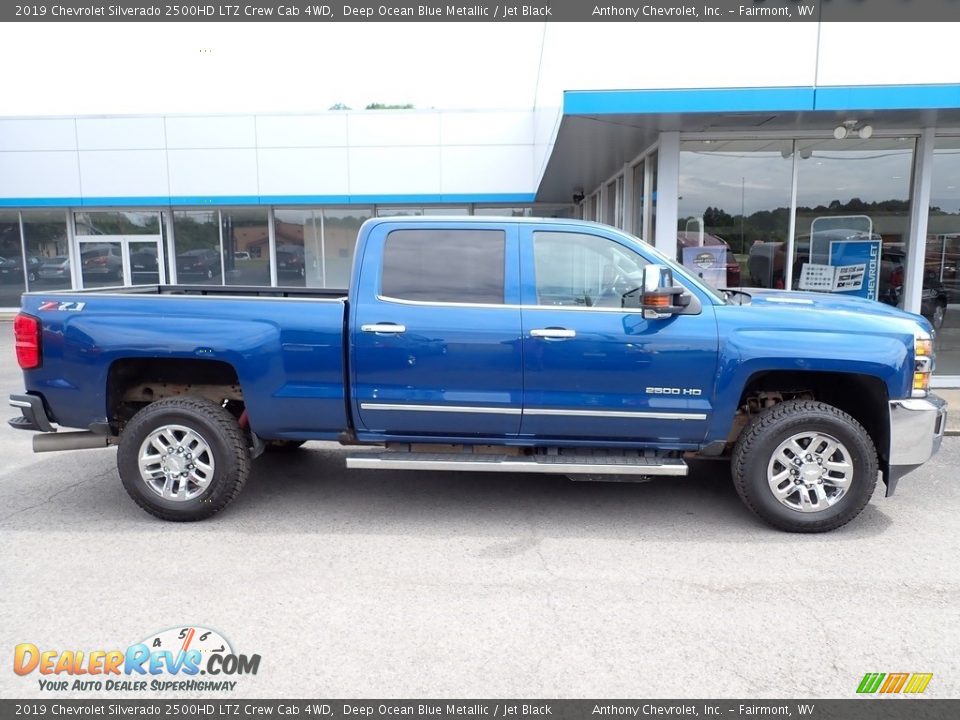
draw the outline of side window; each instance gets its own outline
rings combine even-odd
[[[386,238],[381,283],[381,295],[391,298],[428,302],[503,304],[504,300],[505,234],[499,230],[406,229],[391,231]]]
[[[622,307],[622,294],[641,286],[642,270],[647,261],[631,250],[608,239],[588,234],[557,232],[536,232],[533,239],[537,298],[538,305],[598,307]]]

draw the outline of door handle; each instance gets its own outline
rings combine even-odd
[[[574,338],[576,335],[576,331],[571,329],[561,328],[541,328],[539,329],[532,329],[530,332],[531,337],[550,339],[565,339]]]
[[[361,325],[362,332],[376,333],[395,334],[404,333],[406,329],[405,325],[390,323],[374,323]]]

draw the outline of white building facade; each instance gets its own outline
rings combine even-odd
[[[95,287],[118,284],[195,283],[345,287],[357,228],[368,217],[389,214],[517,214],[589,218],[625,229],[681,261],[693,262],[704,246],[722,251],[726,284],[788,288],[806,281],[804,265],[820,264],[818,228],[828,228],[832,238],[874,241],[883,250],[877,277],[880,299],[929,316],[939,327],[938,384],[960,384],[960,66],[951,55],[955,26],[939,24],[787,24],[615,23],[587,36],[576,23],[545,26],[536,78],[527,107],[504,110],[407,110],[3,117],[0,124],[0,307],[15,308],[23,290]]]

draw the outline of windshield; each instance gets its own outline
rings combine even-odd
[[[645,242],[635,236],[625,233],[623,234],[645,247],[647,251],[656,256],[658,262],[670,268],[676,278],[682,278],[684,284],[693,285],[717,301],[724,304],[728,302],[726,296],[720,291],[701,281],[697,278],[690,274],[688,270],[674,260],[667,256],[651,244]],[[623,253],[624,259],[636,267],[636,263],[627,254]]]

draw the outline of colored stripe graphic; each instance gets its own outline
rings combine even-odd
[[[857,693],[871,694],[876,692],[885,676],[885,673],[866,673],[857,690]]]
[[[910,673],[891,673],[888,676],[886,681],[881,688],[879,692],[882,694],[889,694],[901,692],[900,691],[908,679]]]
[[[920,694],[924,692],[932,679],[934,673],[865,673],[856,691],[859,694],[895,694],[899,693],[910,694]]]
[[[923,693],[934,675],[931,673],[915,673],[902,692],[906,693],[915,694]]]

